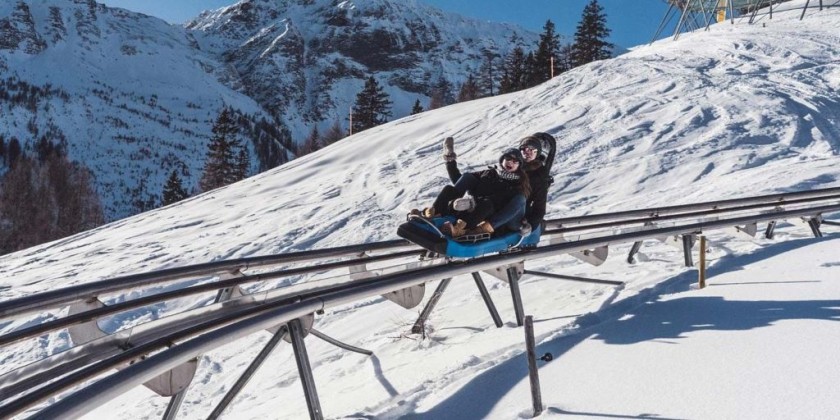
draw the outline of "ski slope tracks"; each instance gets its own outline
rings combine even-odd
[[[840,185],[840,8],[817,12],[776,14],[762,25],[726,24],[637,48],[622,56],[580,67],[531,90],[459,104],[409,117],[357,134],[322,150],[236,184],[65,239],[0,257],[0,300],[116,276],[225,259],[313,249],[392,239],[407,210],[428,205],[447,180],[441,156],[441,139],[454,135],[460,163],[477,169],[495,162],[501,150],[530,132],[545,131],[557,137],[559,147],[550,194],[549,218]],[[529,262],[528,269],[627,282],[620,288],[526,276],[521,283],[525,312],[534,316],[539,354],[551,352],[556,360],[540,365],[545,417],[596,418],[836,418],[840,413],[840,368],[833,360],[840,341],[837,322],[840,317],[840,230],[826,225],[820,241],[800,224],[781,224],[774,240],[745,240],[720,231],[711,233],[710,287],[698,291],[691,286],[696,273],[683,267],[682,252],[652,241],[645,243],[635,266],[623,262],[630,244],[616,247],[604,265],[592,268],[566,256]],[[306,340],[323,411],[328,418],[528,418],[531,414],[522,328],[516,328],[507,284],[485,278],[505,325],[496,329],[470,277],[456,277],[432,315],[427,339],[406,335],[418,313],[377,297],[330,310],[316,318],[316,329],[376,354],[370,357],[346,352],[312,337]],[[307,412],[290,345],[280,345],[229,408],[227,419],[306,418]],[[205,418],[271,336],[261,332],[201,356],[198,372],[180,410],[180,418]],[[160,418],[169,401],[139,387],[90,413],[87,418]],[[59,332],[1,350],[4,372],[70,347],[67,333]],[[111,332],[212,301],[210,294],[117,315],[99,323]],[[3,332],[63,315],[58,311],[0,325]],[[317,281],[317,276],[249,285],[251,293],[293,282]],[[139,291],[123,296],[104,296],[106,303],[134,298],[150,291]]]

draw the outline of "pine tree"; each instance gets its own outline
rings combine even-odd
[[[525,88],[533,87],[545,81],[542,78],[544,73],[539,70],[537,65],[535,56],[533,52],[529,52],[525,59]]]
[[[419,99],[417,99],[413,106],[411,111],[411,115],[415,115],[423,112],[424,110],[421,104]]]
[[[11,137],[7,148],[6,155],[6,162],[9,167],[13,166],[19,157],[20,158],[23,154],[22,148],[19,141],[16,137]]]
[[[613,46],[612,44],[606,41],[611,31],[606,27],[606,16],[603,12],[603,7],[599,5],[597,0],[592,0],[585,7],[583,11],[581,20],[577,27],[574,42],[572,46],[571,57],[572,64],[576,67],[594,61],[610,58]]]
[[[343,129],[339,120],[337,118],[323,136],[321,142],[326,146],[336,142],[347,136],[346,133]]]
[[[497,94],[496,86],[498,82],[499,75],[497,73],[497,68],[496,59],[500,56],[488,49],[483,49],[482,53],[484,57],[479,73],[479,79],[477,83],[479,87],[478,96],[475,97],[493,96]]]
[[[14,251],[57,239],[99,226],[105,221],[99,199],[92,185],[90,171],[78,164],[70,162],[64,155],[56,153],[47,157],[42,161],[30,158],[23,154],[18,157],[14,166],[0,179],[0,244],[0,254]]]
[[[239,148],[236,158],[234,169],[234,178],[233,183],[248,177],[250,173],[250,154],[247,148],[243,146]]]
[[[172,204],[187,198],[189,195],[183,187],[182,182],[176,170],[173,170],[164,187],[162,194],[162,201],[161,205],[164,206]]]
[[[352,132],[357,133],[365,130],[385,123],[391,114],[390,110],[391,102],[388,95],[378,83],[374,77],[370,76],[366,82],[362,91],[357,96],[352,115]]]
[[[206,192],[232,183],[242,179],[241,170],[237,168],[237,155],[243,147],[237,137],[237,127],[234,122],[231,109],[224,107],[220,113],[212,129],[214,135],[208,147],[207,161],[205,163],[203,175],[199,182],[200,190]]]
[[[320,149],[324,146],[319,132],[317,126],[313,125],[312,129],[309,135],[306,139],[300,146],[298,149],[298,156],[302,156],[311,153]]]
[[[560,49],[559,36],[555,32],[555,25],[548,19],[543,28],[544,32],[540,35],[540,39],[535,57],[534,66],[535,80],[538,80],[537,84],[544,82],[550,79],[552,75],[552,65],[554,66],[553,75],[559,75],[559,68],[556,62],[552,64],[553,60],[556,61]]]
[[[503,74],[500,86],[500,93],[508,93],[520,90],[528,87],[526,57],[523,49],[517,46],[505,59],[503,67]]]
[[[452,85],[445,77],[441,76],[432,88],[428,109],[435,109],[455,103],[455,98],[453,95],[453,89]]]
[[[558,56],[555,62],[558,67],[560,72],[564,72],[569,70],[573,68],[572,55],[572,44],[564,44],[560,49]]]
[[[480,88],[471,74],[461,87],[459,91],[458,98],[458,102],[463,102],[472,100],[477,99],[481,96]]]

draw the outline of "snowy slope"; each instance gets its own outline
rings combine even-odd
[[[228,187],[72,237],[0,258],[1,299],[118,275],[224,259],[393,239],[396,226],[410,208],[428,204],[446,180],[439,144],[444,136],[454,135],[459,158],[477,168],[495,161],[500,150],[528,132],[546,131],[556,136],[560,150],[554,168],[549,216],[553,217],[838,185],[840,173],[840,9],[811,13],[801,22],[795,14],[777,15],[765,27],[727,24],[637,49],[621,57],[584,66],[531,90],[457,105],[413,116],[356,135],[325,149]],[[520,401],[523,392],[519,370],[506,369],[522,351],[522,329],[513,328],[508,289],[501,282],[487,281],[507,326],[495,330],[470,278],[457,278],[433,316],[430,340],[402,337],[417,314],[378,298],[330,311],[316,320],[317,329],[377,353],[371,358],[350,354],[315,340],[307,340],[324,411],[330,417],[394,417],[410,414],[458,418],[455,408],[494,400],[477,398],[474,377],[498,398],[510,391]],[[589,327],[632,311],[636,306],[674,290],[683,290],[689,281],[677,252],[660,245],[645,244],[640,264],[629,266],[615,256],[598,268],[585,267],[566,257],[536,262],[532,269],[628,281],[624,289],[564,283],[532,276],[522,284],[526,311],[539,317],[538,332],[550,348],[553,338],[574,333],[577,323]],[[301,418],[306,412],[289,346],[275,353],[234,403],[235,418]],[[188,393],[181,414],[188,418],[204,418],[269,337],[260,333],[203,356],[195,384]],[[157,419],[168,402],[140,388],[89,415]],[[770,240],[747,242],[716,233],[712,235],[714,259],[725,262],[736,254],[783,255]],[[64,333],[3,351],[4,369],[66,347]],[[105,322],[109,329],[138,322],[194,303],[184,302],[151,313],[135,312]],[[510,418],[527,412],[528,400],[477,412],[495,418]],[[836,257],[824,257],[813,281],[840,278]],[[785,225],[774,242],[809,237],[808,229]],[[700,412],[658,411],[652,402],[644,412],[673,417],[695,416]],[[585,412],[586,404],[563,406],[564,397],[546,398],[557,406]],[[824,290],[829,307],[837,307],[837,287]],[[733,417],[732,403],[705,417]],[[628,412],[602,411],[602,415],[642,415],[630,403]],[[831,418],[837,405],[828,405],[817,417]],[[836,248],[835,234],[819,245]],[[613,381],[622,381],[626,374],[622,364]],[[762,280],[739,276],[729,282]],[[614,255],[626,254],[626,246],[613,251]],[[3,323],[3,332],[17,326]]]

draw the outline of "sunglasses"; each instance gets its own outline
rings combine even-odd
[[[538,150],[534,147],[530,146],[524,146],[519,149],[519,150],[525,152],[523,151],[531,152],[535,152]]]

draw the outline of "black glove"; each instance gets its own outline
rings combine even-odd
[[[528,221],[524,219],[523,220],[520,226],[519,231],[520,235],[524,237],[530,235],[532,231],[532,227]]]

